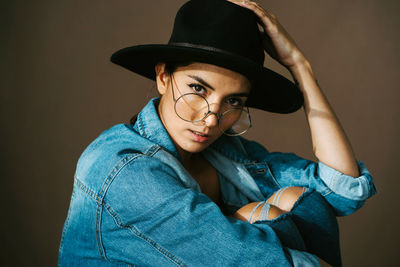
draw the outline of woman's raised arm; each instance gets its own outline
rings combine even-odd
[[[310,63],[299,49],[294,41],[279,22],[275,15],[262,8],[258,3],[251,1],[244,1],[228,0],[253,11],[258,17],[263,30],[263,41],[264,47],[267,53],[290,71],[294,79],[298,85],[304,96],[304,109],[310,129],[313,146],[313,151],[315,155],[322,163],[339,171],[347,175],[355,177],[359,177],[359,169],[350,143],[340,123],[328,101],[317,83]]]

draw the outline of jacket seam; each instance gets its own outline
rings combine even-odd
[[[103,245],[101,230],[102,211],[103,204],[98,204],[96,210],[96,220],[95,227],[96,237],[96,241],[100,256],[106,260],[108,260],[108,258],[106,256],[105,249]]]
[[[101,203],[104,201],[104,197],[108,189],[116,175],[122,170],[124,166],[128,164],[129,162],[137,157],[141,156],[143,154],[128,154],[128,155],[121,159],[113,168],[107,176],[102,185],[99,194],[99,199]]]
[[[157,153],[161,148],[159,145],[154,145],[150,147],[144,154],[146,156],[153,157],[153,155]]]
[[[178,257],[170,252],[155,241],[149,237],[142,233],[133,225],[128,225],[123,223],[122,219],[118,216],[117,212],[114,211],[110,205],[105,202],[104,201],[104,206],[106,210],[114,220],[115,224],[120,228],[129,230],[133,235],[141,239],[147,243],[169,260],[178,266],[186,266],[188,265],[183,262],[183,260]]]
[[[75,177],[75,185],[85,193],[91,198],[98,204],[101,204],[101,200],[97,194],[86,186],[84,185],[82,181],[80,181],[78,177]]]
[[[329,188],[327,188],[324,192],[320,192],[321,195],[325,197],[326,196],[332,193],[333,191]]]
[[[104,247],[102,246],[101,233],[99,225],[99,223],[97,223],[101,221],[101,213],[102,201],[100,197],[93,191],[81,182],[77,176],[75,176],[75,185],[80,189],[88,196],[96,202],[96,216],[95,231],[96,235],[95,236],[99,254],[101,258],[106,259]]]
[[[160,146],[156,145],[152,145],[145,153],[136,153],[128,154],[117,163],[108,175],[106,179],[104,181],[101,187],[99,196],[97,197],[100,204],[104,201],[104,196],[105,196],[108,189],[114,179],[123,168],[133,160],[141,156],[147,156],[152,157],[159,149],[160,151]]]
[[[101,187],[99,196],[98,197],[100,202],[97,208],[96,215],[96,221],[95,225],[96,233],[96,239],[100,255],[100,256],[108,261],[102,239],[101,225],[102,217],[102,207],[104,203],[104,197],[109,187],[118,173],[131,161],[143,154],[129,154],[123,158],[118,162],[107,176],[103,183]]]
[[[140,115],[140,113],[137,119],[139,132],[140,134],[141,135],[147,139],[148,139],[148,136],[147,136],[145,131],[144,130],[143,121]]]
[[[108,188],[112,182],[114,178],[124,166],[132,160],[141,155],[141,154],[130,154],[120,160],[108,175],[104,181],[99,194],[97,194],[86,186],[76,175],[75,180],[75,184],[87,195],[91,198],[97,203],[96,214],[95,230],[96,236],[96,242],[98,247],[99,253],[101,258],[108,260],[106,255],[101,236],[101,229],[102,211],[102,207],[104,200],[104,196]]]
[[[267,167],[268,171],[270,174],[274,182],[281,188],[282,188],[282,187],[277,180],[273,174],[269,165],[267,162],[264,162]]]
[[[96,215],[96,239],[101,257],[108,260],[103,243],[102,238],[101,226],[103,207],[107,209],[104,204],[105,204],[104,199],[108,189],[120,171],[131,162],[137,158],[141,156],[147,156],[151,157],[160,150],[160,146],[156,145],[152,145],[144,154],[140,153],[129,154],[120,160],[111,171],[103,183],[100,191],[100,195],[95,198],[99,200]],[[158,245],[158,244],[151,240],[154,244]],[[176,257],[174,255],[170,253],[172,257]],[[166,253],[169,253],[167,250]]]

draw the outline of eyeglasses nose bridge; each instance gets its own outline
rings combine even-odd
[[[203,120],[204,120],[211,114],[215,115],[217,119],[218,123],[219,121],[222,116],[222,114],[219,114],[214,112],[210,110],[208,112],[204,114]]]

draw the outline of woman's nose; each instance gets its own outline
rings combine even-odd
[[[205,119],[204,117],[204,121],[207,127],[212,128],[210,127],[214,127],[218,125],[218,121],[217,114],[213,112],[210,111],[206,117]]]
[[[218,126],[218,113],[220,109],[220,105],[216,104],[212,104],[211,103],[209,112],[204,120],[205,124],[209,127],[213,127]]]

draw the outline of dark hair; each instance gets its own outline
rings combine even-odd
[[[169,74],[171,74],[176,71],[177,68],[187,66],[191,64],[193,62],[181,61],[167,61],[169,62],[165,62],[165,71]],[[136,113],[130,120],[130,124],[134,125],[137,119],[138,113]]]
[[[176,71],[177,68],[187,66],[191,64],[193,62],[181,61],[168,61],[170,62],[165,62],[165,71],[170,74],[171,74]]]

